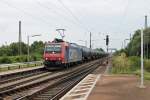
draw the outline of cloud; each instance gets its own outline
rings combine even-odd
[[[42,37],[35,38],[31,39],[31,43],[35,40],[40,40],[47,41],[51,40],[55,37],[59,37],[59,34],[54,30],[57,28],[64,28],[67,30],[65,34],[66,34],[65,40],[78,43],[84,45],[84,43],[79,42],[81,39],[89,41],[89,33],[89,29],[92,33],[92,38],[100,40],[94,43],[94,47],[101,47],[105,48],[105,43],[104,39],[106,34],[109,34],[111,38],[112,38],[110,47],[117,48],[121,48],[121,42],[126,38],[128,38],[130,33],[143,26],[144,20],[144,15],[149,13],[149,8],[148,4],[150,3],[148,0],[143,1],[141,0],[83,0],[61,0],[66,7],[78,18],[78,22],[72,15],[58,0],[1,0],[0,5],[2,9],[0,9],[0,41],[1,39],[0,45],[4,44],[6,40],[9,44],[14,41],[18,41],[18,23],[20,19],[22,22],[22,37],[24,42],[26,42],[26,36],[32,34],[42,34]],[[98,35],[99,33],[103,33],[103,35]],[[114,38],[120,38],[117,40],[113,39]]]

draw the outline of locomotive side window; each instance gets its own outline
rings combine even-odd
[[[46,47],[46,48],[45,52],[50,53],[61,53],[61,45],[59,44],[48,44]]]

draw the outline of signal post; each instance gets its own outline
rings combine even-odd
[[[108,54],[108,50],[109,40],[109,35],[106,35],[106,40],[107,52]],[[107,65],[108,63],[108,56],[107,58]]]

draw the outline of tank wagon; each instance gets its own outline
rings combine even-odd
[[[53,39],[55,40],[51,42],[47,42],[45,45],[44,54],[43,56],[44,60],[44,65],[46,69],[58,69],[66,67],[70,67],[68,66],[79,63],[86,61],[93,60],[93,59],[97,59],[106,55],[104,52],[100,52],[96,50],[91,49],[84,46],[81,46],[75,43],[72,43],[66,42],[60,39]]]

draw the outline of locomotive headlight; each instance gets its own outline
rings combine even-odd
[[[58,60],[61,60],[61,58],[58,58]]]
[[[48,60],[48,58],[44,58],[47,60]]]

